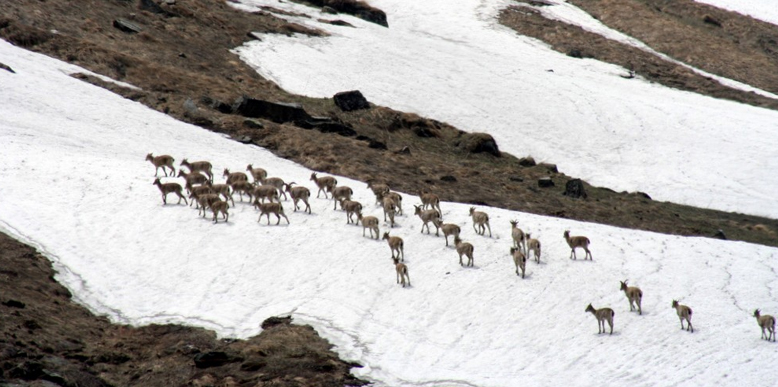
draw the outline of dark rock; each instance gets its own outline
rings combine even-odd
[[[532,167],[536,165],[536,161],[531,156],[527,156],[529,157],[526,157],[519,159],[519,165],[526,167]]]
[[[205,368],[216,367],[235,362],[241,360],[236,357],[221,351],[210,351],[212,352],[201,353],[194,356],[194,360],[196,368]]]
[[[436,138],[440,136],[440,132],[436,129],[424,126],[416,126],[412,128],[412,130],[418,137],[425,138]]]
[[[516,176],[512,176],[508,179],[515,182],[522,182],[525,180],[521,177]]]
[[[39,379],[43,374],[43,365],[39,363],[26,361],[26,362],[17,365],[9,370],[8,371],[8,377],[12,379],[34,380]]]
[[[635,194],[645,199],[652,200],[652,198],[647,194],[643,192],[636,192]]]
[[[538,179],[538,186],[542,188],[554,187],[554,182],[552,181],[550,177],[543,177]]]
[[[166,12],[165,10],[160,7],[157,3],[152,0],[140,0],[138,8],[152,13],[159,14],[165,14]]]
[[[727,240],[727,238],[723,230],[720,229],[715,232],[712,237],[718,239]]]
[[[124,32],[129,33],[140,33],[143,29],[137,24],[121,18],[113,20],[113,26],[118,29]]]
[[[244,144],[248,144],[252,143],[253,139],[249,136],[243,136],[239,138],[238,137],[237,141]]]
[[[15,74],[15,72],[12,68],[8,66],[3,63],[0,63],[0,69],[3,69]]]
[[[374,139],[370,139],[368,143],[368,147],[372,149],[387,150],[388,148],[386,144],[380,141]]]
[[[572,179],[567,182],[565,190],[563,195],[568,196],[574,198],[587,198],[587,196],[583,183],[580,179]]]
[[[8,307],[23,309],[26,307],[25,303],[21,302],[22,301],[12,300],[12,299],[1,303],[4,305]]]
[[[388,27],[388,23],[386,15],[384,11],[376,9],[363,9],[356,13],[356,16],[364,20],[386,27]]]
[[[250,98],[244,96],[237,99],[233,106],[233,111],[246,117],[255,118],[261,118],[268,119],[277,123],[282,123],[296,121],[304,121],[311,118],[309,114],[298,104],[272,102]]]
[[[288,325],[292,323],[292,318],[287,316],[288,317],[275,317],[275,316],[267,319],[261,324],[261,328],[264,330],[280,325]]]
[[[260,358],[250,359],[243,363],[240,367],[242,371],[250,372],[254,372],[259,370],[267,365],[267,361]]]
[[[260,129],[264,128],[264,124],[258,121],[250,119],[247,119],[243,121],[243,125],[249,128],[256,129]]]
[[[704,23],[712,25],[718,27],[722,27],[722,26],[721,22],[709,15],[704,15],[703,20]]]
[[[315,126],[315,130],[316,129],[323,133],[335,133],[347,137],[352,137],[357,135],[357,132],[349,126],[339,123],[333,122],[328,123],[322,123]]]
[[[321,8],[323,13],[331,14],[335,14],[339,13],[333,8],[329,6],[325,6]]]
[[[572,49],[568,51],[567,56],[569,56],[575,58],[583,58],[583,56],[582,52],[578,49]]]
[[[470,153],[487,153],[499,158],[501,154],[493,137],[486,133],[465,133],[459,142],[458,146],[466,151]]]
[[[553,173],[558,173],[558,170],[556,165],[555,164],[545,163],[541,163],[537,165],[541,167],[542,167]]]
[[[542,6],[550,6],[554,4],[550,2],[545,0],[529,0],[528,2],[530,5],[539,7]]]
[[[35,330],[43,328],[34,320],[27,320],[23,322],[23,326],[28,329],[31,330]]]
[[[334,101],[337,106],[343,111],[352,111],[362,109],[369,109],[370,105],[360,91],[356,90],[341,92],[334,95]]]
[[[450,182],[457,182],[457,180],[454,176],[450,175],[445,175],[440,178],[441,181]]]
[[[325,22],[332,25],[340,26],[353,27],[351,28],[355,27],[351,24],[342,20],[333,20],[329,21],[323,20]]]

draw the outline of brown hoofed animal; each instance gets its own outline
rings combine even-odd
[[[166,168],[170,168],[171,172],[171,176],[175,173],[175,169],[173,165],[174,161],[174,157],[167,155],[154,156],[150,153],[146,155],[146,160],[151,162],[155,167],[155,177],[158,176],[158,172],[159,168],[162,168],[164,173],[166,178],[168,175]]]
[[[248,164],[246,170],[248,172],[249,172],[254,180],[254,185],[259,185],[261,180],[265,179],[267,176],[267,172],[265,169],[261,168],[254,168],[252,164]]]
[[[390,236],[388,232],[385,232],[382,239],[387,240],[387,241],[392,253],[392,258],[395,258],[395,250],[397,253],[397,257],[404,261],[404,242],[401,237],[394,236]]]
[[[294,182],[290,182],[292,183],[287,184],[285,189],[290,195],[293,201],[295,207],[295,211],[299,210],[298,202],[302,200],[306,206],[305,210],[303,212],[307,211],[311,215],[311,209],[308,200],[311,195],[310,190],[306,187],[301,186],[293,187]]]
[[[203,219],[206,215],[206,211],[210,208],[211,204],[215,202],[220,200],[219,195],[213,194],[204,194],[199,196],[197,200],[198,204],[198,215],[202,215]]]
[[[672,308],[676,309],[681,325],[681,328],[683,331],[684,327],[683,321],[686,320],[687,324],[686,330],[688,331],[695,332],[691,322],[692,314],[693,313],[691,308],[685,305],[681,305],[677,300],[672,300]]]
[[[519,273],[519,269],[521,269],[521,278],[525,278],[526,261],[526,257],[520,248],[512,247],[511,246],[510,250],[516,269],[516,273],[518,277]]]
[[[282,216],[286,219],[288,225],[290,224],[289,220],[285,214],[283,207],[281,203],[261,203],[255,202],[255,207],[259,209],[260,213],[258,220],[259,223],[263,215],[267,215],[268,225],[270,224],[270,213],[274,214],[277,218],[277,225],[280,224],[280,220]]]
[[[317,198],[319,198],[323,190],[326,199],[327,197],[328,199],[327,192],[332,192],[337,185],[337,179],[331,176],[318,177],[316,172],[312,172],[310,180],[314,181],[319,189],[317,193]]]
[[[759,325],[762,331],[762,337],[760,338],[770,341],[770,337],[775,343],[775,318],[770,315],[761,315],[759,309],[754,310],[754,317],[756,318]],[[765,331],[767,331],[767,335],[766,336]]]
[[[242,172],[230,172],[229,169],[225,168],[223,172],[223,177],[227,178],[226,179],[226,184],[231,185],[236,182],[239,181],[248,181],[248,178],[246,174]]]
[[[191,192],[195,184],[201,185],[205,185],[209,181],[206,176],[199,172],[195,172],[187,173],[183,170],[179,170],[177,177],[182,177],[186,180],[185,187],[188,192]]]
[[[390,228],[394,227],[395,220],[395,216],[397,212],[397,209],[395,201],[387,197],[383,197],[383,202],[384,220],[386,223],[388,215],[390,222]]]
[[[490,237],[492,237],[492,235],[489,223],[489,218],[488,214],[475,210],[475,207],[470,207],[469,213],[472,218],[473,222],[473,227],[477,234],[484,235],[487,227],[489,229]],[[478,228],[475,228],[477,224]]]
[[[605,333],[605,322],[607,321],[610,327],[610,333],[612,336],[613,330],[613,320],[615,313],[611,308],[607,308],[595,309],[590,303],[586,308],[585,312],[589,312],[593,314],[596,318],[598,322],[598,334]]]
[[[445,224],[439,219],[434,219],[433,224],[439,229],[443,231],[447,247],[449,245],[448,240],[449,236],[459,237],[461,230],[459,226],[455,224]]]
[[[394,203],[396,208],[396,213],[400,215],[404,214],[403,213],[402,206],[402,199],[403,201],[402,195],[396,192],[392,192],[387,188],[388,189],[384,190],[381,196],[383,200],[383,198],[387,198],[391,199]]]
[[[511,228],[511,235],[514,243],[514,247],[521,247],[525,254],[528,254],[527,250],[526,241],[526,236],[523,230],[517,227],[519,221],[515,220],[510,220]]]
[[[406,278],[407,280],[407,286],[411,286],[410,280],[407,267],[404,263],[400,263],[399,259],[393,257],[392,259],[395,265],[397,276],[397,283],[402,285],[404,288],[406,285]]]
[[[422,209],[426,210],[428,206],[432,209],[436,209],[440,215],[441,220],[442,218],[442,212],[440,208],[440,199],[438,195],[420,190],[419,193],[420,200],[422,201]]]
[[[187,162],[189,161],[185,158],[179,165],[183,167],[187,167],[190,171],[189,173],[200,172],[204,173],[208,177],[210,181],[213,181],[212,164],[207,161]]]
[[[415,215],[419,216],[423,223],[421,230],[422,234],[425,227],[426,227],[429,235],[430,231],[428,223],[432,222],[436,229],[436,236],[439,236],[439,228],[435,222],[435,220],[440,220],[441,218],[440,214],[437,210],[433,209],[427,210],[423,210],[422,207],[414,205],[415,209]]]
[[[207,182],[206,185],[211,188],[213,192],[219,194],[224,197],[224,200],[230,200],[233,206],[235,205],[234,200],[232,196],[232,191],[230,186],[226,184],[212,184],[211,182]]]
[[[363,208],[360,202],[349,200],[341,200],[340,203],[342,209],[346,211],[347,219],[347,224],[353,223],[356,225],[359,219],[355,221],[351,216],[360,214]]]
[[[525,242],[527,254],[533,251],[536,263],[540,263],[541,249],[541,242],[537,239],[531,238],[531,234],[527,233],[525,236]]]
[[[271,186],[254,186],[253,191],[254,200],[260,200],[263,202],[267,201],[271,202],[275,201],[280,202],[278,191],[274,186]]]
[[[379,221],[377,217],[371,216],[364,216],[360,213],[357,214],[358,221],[361,221],[363,225],[363,238],[365,235],[365,229],[370,229],[370,238],[373,239],[373,234],[375,231],[375,239],[378,240],[380,234],[379,227]]]
[[[210,207],[213,213],[213,222],[218,223],[217,215],[220,213],[224,216],[226,222],[228,222],[229,215],[228,211],[229,205],[226,201],[222,201],[217,199],[217,200],[211,203]]]
[[[460,266],[466,266],[473,267],[474,263],[473,255],[474,249],[473,245],[467,242],[463,242],[459,237],[454,237],[454,243],[456,247],[456,250],[459,255]],[[463,255],[467,256],[468,260],[467,265],[463,265],[462,257]]]
[[[376,197],[376,203],[381,204],[385,191],[389,191],[389,186],[384,183],[377,183],[371,180],[367,182],[367,188],[371,189]]]
[[[178,205],[183,198],[185,204],[189,204],[188,203],[182,192],[183,190],[180,184],[176,183],[162,183],[157,177],[152,185],[157,185],[162,194],[163,201],[163,205],[166,204],[166,198],[167,194],[171,193],[175,193],[179,198]]]
[[[628,287],[627,284],[628,279],[624,281],[620,281],[620,290],[624,291],[625,294],[629,301],[630,305],[630,311],[633,311],[634,309],[633,303],[636,303],[640,315],[642,315],[642,306],[641,308],[643,294],[641,289],[637,287]]]
[[[588,248],[590,241],[587,237],[583,236],[575,236],[571,237],[569,231],[565,231],[563,235],[566,241],[571,249],[571,259],[577,259],[575,253],[575,249],[579,247],[583,248],[586,252],[585,259],[588,257],[592,261],[592,255]]]
[[[334,210],[338,209],[337,208],[337,204],[342,200],[350,200],[352,195],[353,195],[353,191],[350,187],[346,186],[339,186],[334,188],[330,191],[334,200]]]
[[[283,179],[276,177],[270,177],[268,178],[264,178],[260,180],[260,184],[264,186],[266,185],[275,187],[278,190],[280,194],[284,196],[284,200],[288,200],[288,198],[285,191],[284,192],[284,187],[285,183]]]
[[[194,202],[197,208],[199,208],[199,205],[197,205],[199,196],[207,194],[211,194],[214,193],[211,187],[207,185],[193,187],[191,191],[189,196],[190,200],[190,207]]]
[[[243,194],[247,195],[249,199],[249,202],[252,202],[254,190],[254,186],[246,180],[239,180],[231,182],[230,187],[231,185],[233,196],[235,192],[239,193],[241,203],[243,200]]]

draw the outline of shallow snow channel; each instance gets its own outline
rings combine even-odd
[[[0,72],[0,226],[2,230],[40,247],[55,263],[61,280],[81,303],[113,320],[132,324],[179,323],[212,328],[221,336],[247,337],[258,333],[260,323],[269,316],[291,314],[298,322],[309,323],[333,343],[340,356],[365,365],[354,372],[380,386],[439,386],[588,385],[599,383],[619,385],[776,385],[778,377],[771,367],[778,358],[775,346],[760,340],[758,327],[751,314],[756,306],[773,315],[778,311],[778,249],[737,242],[667,236],[489,208],[493,238],[475,235],[464,204],[442,203],[445,220],[462,226],[462,237],[475,245],[475,268],[460,268],[454,249],[445,246],[443,238],[420,234],[420,221],[406,213],[390,233],[403,237],[413,287],[403,289],[397,285],[386,242],[363,239],[360,226],[346,225],[344,212],[332,210],[330,200],[312,199],[313,215],[293,213],[289,201],[284,204],[292,224],[277,226],[258,223],[256,210],[238,201],[227,224],[214,225],[183,204],[163,206],[153,180],[153,166],[143,159],[148,152],[214,161],[215,170],[244,168],[249,163],[266,168],[273,175],[309,186],[310,171],[256,147],[246,146],[181,122],[66,75],[78,68],[0,42],[0,57],[18,73]],[[529,263],[526,279],[517,278],[509,255],[511,218],[543,242],[542,264]],[[594,261],[568,260],[569,250],[561,236],[566,228],[591,238]],[[583,311],[588,303],[616,309],[614,336],[597,335],[595,318]],[[644,290],[643,316],[628,312],[626,299],[618,290],[618,281],[626,278]],[[670,299],[677,298],[694,308],[695,334],[681,331]],[[381,217],[364,183],[338,176],[340,184],[353,186],[356,199],[367,205],[365,213]],[[418,199],[405,195],[405,211]]]
[[[501,149],[518,156],[532,155],[539,160],[556,163],[562,172],[617,191],[644,191],[657,200],[778,218],[773,192],[778,191],[778,174],[766,173],[778,167],[778,112],[674,90],[636,79],[621,79],[624,69],[592,60],[574,59],[553,51],[544,44],[504,28],[494,20],[498,10],[512,2],[500,0],[428,0],[424,1],[376,0],[369,3],[388,12],[389,29],[343,15],[327,15],[298,4],[268,0],[243,0],[238,7],[250,11],[263,4],[312,15],[312,18],[290,17],[292,21],[325,30],[332,35],[323,39],[297,36],[266,35],[235,50],[246,62],[290,92],[319,97],[330,97],[339,91],[359,89],[371,102],[445,121],[467,131],[486,131],[495,137]],[[357,28],[341,27],[318,22],[316,18],[345,19]]]

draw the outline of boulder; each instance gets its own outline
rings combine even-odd
[[[137,24],[122,18],[118,18],[113,21],[113,26],[121,31],[128,33],[140,33],[143,29]]]
[[[308,120],[312,117],[304,110],[300,104],[273,102],[265,101],[244,96],[237,99],[231,109],[236,113],[251,118],[263,118],[279,123],[302,121]]]
[[[551,179],[550,177],[543,177],[538,179],[538,186],[541,188],[545,188],[554,187],[554,183]]]
[[[587,195],[583,183],[580,179],[572,179],[567,182],[565,190],[563,195],[574,198],[587,198]]]
[[[194,356],[194,363],[197,368],[205,368],[216,367],[221,366],[225,364],[231,363],[242,360],[240,359],[221,351],[211,351],[209,352],[201,353]]]
[[[499,158],[501,155],[495,140],[492,136],[486,133],[466,133],[462,135],[460,140],[457,145],[459,147],[470,153],[487,153]]]
[[[439,180],[447,182],[453,182],[451,183],[457,182],[457,178],[451,175],[445,175],[439,178],[441,179]]]
[[[343,111],[352,111],[362,109],[369,109],[370,105],[360,91],[356,90],[341,92],[334,95],[334,101],[337,106]]]
[[[519,159],[519,165],[526,167],[531,167],[537,165],[536,162],[533,157],[529,156]]]
[[[0,69],[3,69],[8,71],[12,73],[16,73],[15,72],[12,68],[8,66],[3,63],[0,63]]]

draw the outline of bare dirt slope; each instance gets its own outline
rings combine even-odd
[[[536,165],[532,160],[501,153],[489,135],[467,134],[447,124],[381,107],[343,113],[331,99],[313,99],[289,94],[263,79],[228,50],[256,37],[250,32],[322,34],[260,12],[253,14],[238,12],[219,0],[179,0],[172,3],[149,0],[84,0],[79,7],[66,0],[17,0],[0,6],[0,38],[143,88],[131,90],[81,77],[171,116],[264,147],[315,170],[344,175],[364,181],[374,179],[388,182],[394,189],[411,192],[429,188],[444,200],[484,204],[529,212],[674,234],[711,236],[721,229],[728,238],[778,246],[778,221],[654,201],[642,193],[620,193],[582,183],[588,197],[578,198],[562,195],[571,178],[550,165]],[[350,365],[337,360],[310,328],[293,326],[275,319],[260,336],[247,341],[223,342],[204,330],[171,326],[153,326],[136,329],[116,326],[72,304],[66,290],[53,281],[50,265],[30,248],[0,235],[0,381],[24,385],[44,380],[61,385],[246,385],[333,386],[362,384],[347,373]],[[772,101],[718,88],[710,82],[644,56],[630,53],[567,26],[546,22],[531,12],[526,15],[502,14],[503,21],[521,33],[547,40],[564,52],[573,47],[600,59],[628,57],[637,72],[675,87],[774,108]],[[310,116],[326,117],[327,125],[314,128],[310,124],[259,117],[251,120],[233,113],[231,103],[244,95],[271,101],[300,103]],[[204,369],[195,367],[195,357],[218,364]],[[548,178],[553,186],[539,187],[540,178]],[[724,17],[712,15],[726,27]]]

